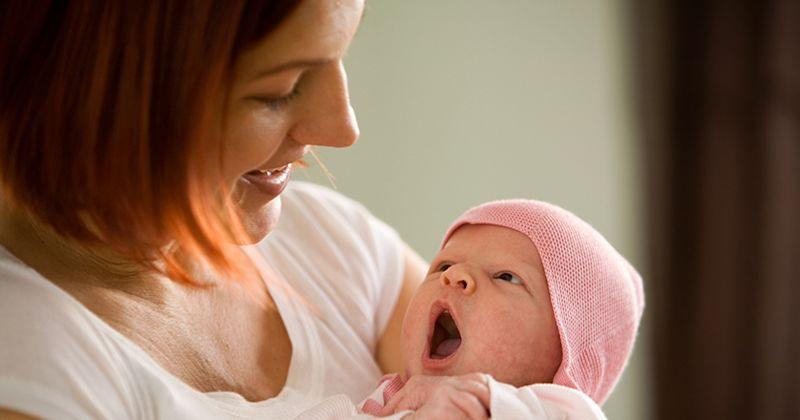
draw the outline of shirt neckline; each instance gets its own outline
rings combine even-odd
[[[292,349],[286,380],[280,392],[273,397],[258,401],[248,401],[242,395],[232,391],[218,391],[202,392],[184,382],[158,363],[142,348],[86,307],[77,299],[18,258],[0,243],[0,261],[6,259],[30,271],[33,275],[29,278],[38,285],[58,295],[83,314],[102,330],[132,354],[138,361],[155,371],[159,379],[176,386],[187,392],[228,410],[234,405],[238,408],[245,406],[261,407],[288,401],[298,397],[304,400],[314,401],[320,399],[322,394],[321,365],[320,367],[321,353],[317,332],[307,307],[300,302],[287,295],[286,291],[266,279],[273,278],[282,285],[287,285],[289,293],[293,292],[285,279],[281,279],[276,272],[268,267],[259,252],[251,246],[242,247],[251,258],[257,258],[256,263],[267,288],[274,301],[288,334]],[[305,390],[301,385],[305,383],[310,385]]]

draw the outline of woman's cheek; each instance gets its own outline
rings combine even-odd
[[[226,173],[233,173],[237,177],[266,163],[278,150],[281,144],[289,136],[284,119],[270,116],[268,110],[251,110],[238,117],[236,125],[230,124],[231,129],[227,131],[224,147],[224,157],[223,161],[226,169]]]

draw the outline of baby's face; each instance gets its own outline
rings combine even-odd
[[[490,225],[464,225],[457,230],[434,259],[426,278],[410,302],[403,324],[403,347],[407,374],[454,375],[476,372],[489,373],[499,381],[518,386],[551,381],[561,362],[561,345],[552,310],[544,271],[537,249],[528,237],[512,229]]]

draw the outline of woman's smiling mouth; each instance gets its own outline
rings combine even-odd
[[[291,163],[278,168],[267,170],[256,170],[245,173],[241,178],[261,192],[270,196],[277,196],[283,191],[287,184],[292,167]]]

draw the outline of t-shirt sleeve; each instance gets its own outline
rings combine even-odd
[[[373,245],[372,251],[375,264],[376,274],[373,278],[374,282],[371,287],[372,299],[376,321],[374,334],[376,341],[381,337],[386,328],[397,302],[398,296],[403,282],[405,265],[405,245],[395,230],[362,208],[369,227],[369,230]]]
[[[491,408],[492,418],[515,420],[516,419],[553,419],[576,420],[605,420],[606,418],[599,406],[586,395],[576,390],[563,386],[551,384],[536,384],[517,388],[513,386],[496,381],[491,375],[486,375],[490,390]]]
[[[318,301],[324,301],[335,307],[366,344],[373,349],[386,327],[395,306],[403,280],[405,253],[405,245],[395,230],[379,219],[359,203],[339,193],[318,185],[302,182],[294,182],[284,195],[282,213],[277,229],[266,238],[273,247],[270,252],[272,263],[286,274],[292,271],[299,275],[312,276],[315,272],[324,271],[324,281],[318,281],[302,292],[307,296],[318,295]],[[302,271],[296,270],[297,265],[304,267]]]
[[[119,364],[108,349],[109,345],[100,334],[96,334],[84,314],[70,308],[69,302],[53,298],[40,290],[32,291],[30,285],[23,284],[27,279],[5,278],[0,271],[0,331],[0,407],[41,418],[78,419],[93,418],[136,418],[130,389],[125,380]]]

